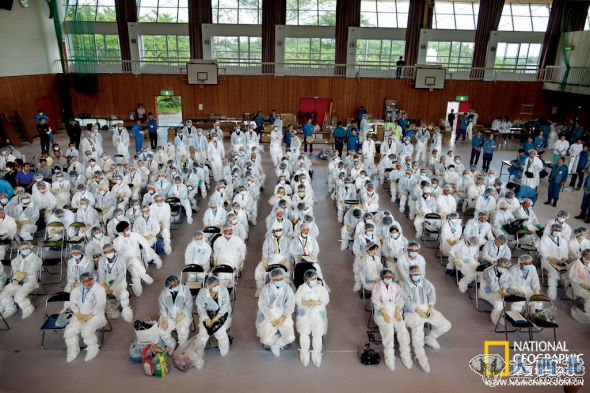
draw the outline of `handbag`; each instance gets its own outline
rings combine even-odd
[[[203,320],[203,325],[205,328],[209,336],[210,336],[216,333],[223,325],[227,319],[228,317],[228,313],[225,313],[218,321],[214,323],[209,327],[208,328]],[[207,312],[209,319],[210,319],[214,318],[217,313],[216,311],[207,311]]]
[[[526,177],[529,178],[533,178],[534,176],[532,172],[528,171],[526,171],[525,174]]]
[[[59,328],[63,328],[67,326],[72,319],[74,315],[71,309],[69,307],[62,311],[61,311],[57,318],[55,322],[55,326]]]

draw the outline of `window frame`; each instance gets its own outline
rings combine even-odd
[[[116,11],[115,0],[93,0],[94,4],[84,4],[80,4],[80,0],[65,0],[64,8],[64,21],[75,22],[116,22]],[[93,11],[94,19],[77,19],[80,10],[86,8],[94,8],[94,13]],[[99,9],[113,10],[113,18],[105,20],[99,20]],[[105,2],[104,3],[108,2],[109,4],[105,5],[101,3]],[[88,0],[84,2],[84,3],[88,2]],[[73,12],[71,11],[73,8]]]
[[[456,30],[460,31],[465,30],[475,30],[477,27],[477,23],[479,8],[479,2],[473,1],[456,1],[453,0],[449,1],[436,1],[433,9],[432,22],[433,23],[432,30]],[[438,15],[443,16],[452,17],[453,25],[449,26],[439,27],[438,19]],[[462,21],[460,24],[457,17],[464,17],[467,16],[471,16],[474,24],[464,28],[459,27],[465,25]],[[471,9],[471,13],[457,13],[457,8],[463,5],[470,5]],[[452,9],[452,14],[448,10],[442,11],[441,8],[449,6],[450,5]],[[437,6],[439,7],[439,11],[437,13]]]
[[[190,59],[190,40],[188,35],[172,34],[144,34],[140,36],[141,43],[140,60],[143,63],[158,64],[162,63],[167,64],[175,63],[182,64],[187,63]],[[164,36],[166,47],[162,52],[166,56],[156,55],[158,51],[155,40],[163,38]],[[186,51],[180,51],[180,44],[179,39],[186,39]],[[149,45],[146,45],[146,38],[152,41]],[[151,56],[147,56],[148,52],[155,54]],[[179,55],[182,53],[186,53],[186,57]],[[176,56],[169,56],[175,52]]]
[[[235,8],[224,7],[220,7],[223,0],[211,0],[212,14],[212,24],[248,24],[262,25],[262,0],[253,0],[257,2],[257,8],[243,7],[240,0],[224,0],[227,1],[233,1],[237,4]],[[220,22],[220,10],[236,10],[236,20],[229,22]],[[257,14],[257,22],[252,22],[247,15],[240,19],[240,15],[242,10],[249,10],[251,11],[256,10]],[[247,20],[240,20],[244,18]]]
[[[221,63],[227,62],[232,63],[236,63],[239,65],[245,65],[262,64],[262,37],[258,36],[237,36],[215,35],[210,37],[211,43],[211,57]],[[216,50],[216,39],[236,39],[237,47],[237,57],[220,57],[216,54],[221,51]],[[252,54],[258,54],[257,51],[253,51],[253,41],[258,41],[259,49],[260,49],[259,56],[253,57]],[[243,41],[247,41],[247,50],[242,50]],[[234,51],[222,51],[222,53],[231,53]],[[246,53],[247,57],[242,57],[242,53]]]
[[[142,0],[137,0],[137,19],[139,23],[168,23],[181,24],[186,23],[187,25],[189,21],[188,10],[188,0],[172,0],[176,2],[176,7],[172,6],[168,6],[170,0],[151,0],[157,2],[157,6],[144,6],[146,9],[155,10],[155,20],[146,20],[145,18],[151,14],[149,13],[143,16],[142,15]],[[164,10],[173,10],[176,9],[175,17],[171,16],[172,20],[160,20],[163,15],[169,15],[162,12]],[[179,20],[182,14],[186,16],[186,20]],[[164,7],[160,4],[166,5]]]
[[[466,70],[471,69],[473,58],[474,42],[470,41],[443,41],[429,40],[426,45],[427,45],[425,61],[428,64],[439,64],[449,70],[463,71]],[[436,57],[437,61],[428,60],[434,57],[428,55],[428,50],[431,49],[431,43],[436,43],[437,47]],[[441,44],[450,44],[448,53],[441,56],[440,49]],[[453,53],[453,47],[457,44],[459,45],[458,54],[456,57],[457,62],[450,62],[454,60]],[[462,54],[470,43],[471,56],[462,56]],[[446,62],[438,62],[439,58],[445,58]],[[461,63],[461,59],[465,59],[465,61]]]
[[[336,0],[287,0],[286,9],[286,25],[293,26],[317,26],[334,27],[336,24]],[[322,16],[332,14],[332,9],[323,9],[319,1],[324,1],[333,3],[333,17],[334,23],[332,24],[321,24],[320,21]],[[302,15],[302,11],[310,14],[315,12],[315,23],[301,23]],[[302,9],[300,1],[309,1],[315,3],[315,7],[308,9]],[[290,12],[296,12],[296,19],[297,23],[290,22]],[[292,5],[292,2],[297,3],[294,9]]]
[[[498,42],[496,45],[496,49],[494,63],[494,68],[502,72],[506,72],[515,71],[529,73],[537,72],[540,64],[542,47],[542,43],[532,42]],[[532,46],[538,49],[537,59],[536,63],[529,62]],[[516,55],[514,56],[506,57],[510,46],[516,46]],[[524,45],[526,48],[526,55],[522,57],[521,53]],[[501,58],[498,57],[502,46],[504,47],[503,54]],[[509,64],[508,60],[514,60],[514,64]]]
[[[505,3],[503,8],[502,13],[498,27],[498,31],[509,32],[545,32],[547,29],[551,8],[551,4],[547,3],[537,3],[531,2],[529,3]],[[541,16],[532,9],[535,7],[546,7],[547,11],[546,15]],[[527,14],[520,12],[515,13],[512,7],[515,6],[524,9],[525,5],[528,10]],[[535,21],[538,21],[542,19],[546,21],[543,28],[535,28]],[[526,19],[528,19],[528,25],[531,29],[515,29],[515,26],[522,26]],[[505,24],[507,19],[509,19],[509,25]],[[518,22],[514,22],[516,17]],[[509,28],[505,28],[505,26],[510,26]],[[534,9],[538,11],[537,8]]]
[[[410,0],[391,0],[387,2],[394,5],[396,11],[382,11],[379,7],[379,3],[383,4],[383,0],[361,0],[361,20],[360,27],[385,28],[407,28]],[[363,23],[363,17],[366,15],[373,15],[376,21],[375,25]],[[382,19],[391,18],[393,15],[395,18],[395,23],[391,24],[380,23],[380,14]],[[374,11],[363,11],[363,5],[374,4]],[[400,4],[408,5],[404,12],[400,12]],[[405,15],[405,19],[403,19],[403,15]]]
[[[118,35],[101,33],[69,33],[67,36],[67,46],[68,58],[76,62],[98,64],[115,63],[121,63],[121,52],[120,43]],[[117,48],[110,49],[107,40],[108,36],[116,42]],[[100,56],[98,55],[101,50],[105,51],[105,55],[109,52],[113,52],[113,56]],[[80,48],[76,48],[75,37],[78,36],[82,44]],[[101,41],[103,49],[99,49]],[[90,48],[86,48],[86,44],[90,44]],[[81,50],[82,53],[76,54]]]
[[[295,66],[308,65],[314,68],[322,68],[335,65],[336,53],[336,38],[320,37],[285,37],[284,52],[284,62],[286,67]],[[288,51],[288,40],[297,40],[301,41],[305,40],[309,40],[309,57],[303,58],[300,56],[304,53],[299,50],[299,43],[297,46],[297,50],[293,52]],[[322,49],[324,41],[331,41],[331,50],[328,52]],[[330,59],[324,59],[322,55],[326,53],[334,54]],[[314,40],[317,40],[317,50],[314,51]],[[289,57],[293,54],[296,56],[292,58]]]
[[[356,64],[362,67],[366,67],[382,69],[391,69],[396,67],[395,63],[399,58],[399,56],[405,56],[405,40],[387,39],[372,39],[360,38],[356,40],[355,63]],[[379,42],[379,53],[370,53],[369,48],[372,42]],[[384,56],[384,44],[389,43],[388,55]],[[374,61],[365,59],[370,56],[376,56],[380,60]],[[393,53],[394,47],[399,45],[400,52]]]

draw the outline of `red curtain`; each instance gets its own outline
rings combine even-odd
[[[480,2],[477,26],[475,38],[473,61],[472,62],[472,67],[485,67],[487,47],[489,40],[491,31],[497,31],[505,1],[503,0],[481,0]]]
[[[550,13],[548,25],[545,35],[541,55],[540,68],[544,68],[555,63],[561,33],[574,31],[583,30],[589,6],[590,6],[590,1],[575,1],[553,0]]]
[[[406,65],[411,66],[415,65],[418,59],[420,32],[421,28],[430,28],[432,25],[432,9],[429,5],[428,0],[412,0],[410,3],[407,27],[406,32],[405,61]]]
[[[275,63],[275,26],[280,25],[284,25],[286,22],[286,0],[262,0],[262,59],[263,63]],[[274,66],[270,64],[267,64],[263,66],[263,73],[274,73]]]
[[[360,27],[361,11],[361,0],[338,0],[336,7],[336,25],[335,30],[336,40],[335,63],[338,64],[347,64],[347,55],[348,27]],[[346,67],[340,66],[335,69],[335,75],[346,75]]]
[[[121,59],[124,61],[131,61],[131,54],[129,42],[128,22],[137,22],[137,6],[135,0],[115,0],[116,15],[121,54]]]
[[[189,22],[189,39],[190,43],[191,59],[203,59],[202,33],[202,24],[212,23],[212,13],[211,0],[188,0]]]

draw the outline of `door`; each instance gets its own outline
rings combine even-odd
[[[181,96],[156,96],[156,115],[158,123],[158,146],[165,146],[168,139],[168,129],[171,127],[175,127],[182,126],[183,121],[182,110],[182,101]]]
[[[47,97],[41,97],[36,99],[36,106],[37,110],[42,110],[44,114],[46,114],[49,118],[49,125],[54,132],[56,132],[58,128],[57,127],[56,114],[54,101],[52,97],[45,96]],[[25,124],[31,124],[27,121],[25,121]],[[37,135],[36,128],[34,134]],[[35,111],[35,116],[37,113]]]
[[[473,107],[473,102],[471,101],[462,101],[460,102],[459,102],[457,118],[456,119],[456,124],[459,125],[461,120],[461,119],[465,117],[464,115],[465,113],[470,111]]]
[[[457,101],[449,101],[447,104],[446,113],[445,120],[444,118],[445,124],[446,126],[447,124],[448,129],[450,129],[452,134],[454,134],[456,130],[457,121],[457,117],[455,120],[453,124],[449,124],[448,121],[448,116],[451,112],[451,110],[453,110],[456,117],[457,115],[459,111],[459,102]]]

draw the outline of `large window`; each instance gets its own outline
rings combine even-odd
[[[498,42],[496,52],[495,67],[510,70],[537,70],[539,63],[542,44],[538,43],[510,43]]]
[[[522,4],[506,3],[503,8],[498,30],[503,31],[524,31],[545,32],[547,28],[549,18],[550,8],[550,4]]]
[[[68,21],[86,21],[93,22],[97,21],[102,22],[115,22],[116,20],[115,0],[65,0],[66,9],[65,20]]]
[[[356,60],[357,64],[381,67],[394,66],[399,57],[404,55],[405,47],[405,41],[387,40],[375,40],[359,39],[356,44]]]
[[[434,4],[433,29],[440,29],[463,30],[476,30],[477,22],[479,8],[479,4],[476,2],[435,1]]]
[[[262,13],[261,6],[262,0],[213,0],[212,3],[213,19],[213,23],[228,24],[262,24]]]
[[[287,14],[286,23],[289,25],[305,25],[328,26],[335,26],[336,22],[336,0],[287,0]]]
[[[454,41],[450,42],[436,41],[428,41],[426,60],[427,63],[441,64],[447,68],[456,69],[468,68],[471,67],[473,57],[474,43],[472,42],[460,42]]]
[[[188,0],[138,0],[139,22],[178,23],[188,23]]]
[[[262,41],[261,37],[214,36],[216,37],[212,37],[212,54],[214,59],[225,60],[241,63],[260,63],[262,59]]]
[[[81,62],[91,62],[95,63],[121,61],[120,46],[118,35],[94,34],[73,34],[69,36],[68,45],[68,54],[71,59]]]
[[[285,64],[309,64],[314,65],[318,64],[323,65],[335,64],[335,39],[325,38],[285,38]]]
[[[374,27],[397,28],[406,28],[407,24],[409,8],[409,0],[361,0],[361,27]]]
[[[190,58],[189,36],[165,35],[145,35],[140,38],[142,38],[142,60],[150,62],[161,62],[165,63],[170,62],[181,62],[188,61]]]

